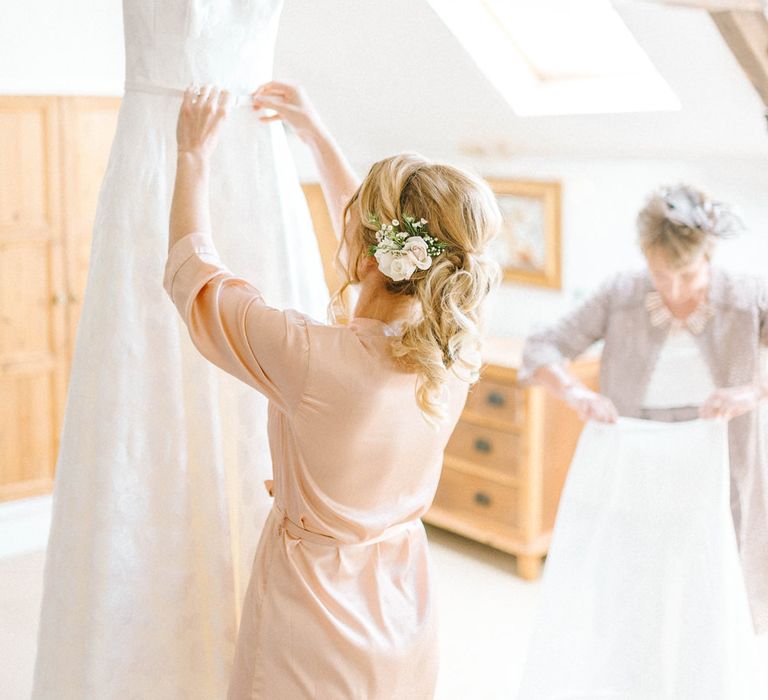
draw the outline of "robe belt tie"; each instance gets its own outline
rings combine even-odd
[[[346,542],[334,537],[308,530],[300,524],[293,521],[280,509],[275,504],[274,508],[279,518],[278,532],[279,536],[286,532],[294,539],[303,540],[322,545],[337,547],[359,547],[366,546],[391,539],[420,525],[420,519],[412,520],[397,524],[387,528],[377,536],[363,540]],[[274,480],[265,480],[264,485],[270,496],[274,496],[273,488]]]

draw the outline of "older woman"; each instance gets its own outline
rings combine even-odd
[[[523,383],[540,383],[576,410],[583,419],[610,422],[621,416],[667,421],[715,418],[730,419],[729,438],[731,465],[731,507],[755,628],[759,633],[768,630],[768,498],[765,467],[758,448],[758,404],[768,396],[768,386],[760,376],[760,349],[768,344],[768,287],[763,281],[727,272],[710,264],[715,241],[735,231],[739,222],[725,207],[692,188],[681,186],[654,191],[638,218],[639,242],[648,264],[643,272],[620,274],[607,281],[587,302],[553,326],[528,338],[520,378]],[[569,372],[564,363],[603,339],[600,395],[588,389]]]

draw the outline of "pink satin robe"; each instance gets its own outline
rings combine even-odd
[[[348,326],[321,324],[296,311],[268,307],[257,289],[222,267],[210,236],[195,232],[178,241],[169,253],[164,285],[188,327],[194,343],[205,357],[269,398],[268,429],[273,464],[275,501],[258,546],[243,609],[229,691],[229,699],[426,700],[433,697],[437,671],[436,623],[426,536],[420,517],[429,508],[438,483],[444,448],[465,403],[468,385],[452,375],[448,386],[449,419],[436,431],[424,421],[415,401],[415,375],[398,370],[388,352],[395,329],[377,320],[357,318]]]

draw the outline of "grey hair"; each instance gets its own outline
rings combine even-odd
[[[639,241],[642,251],[647,254],[651,249],[662,249],[673,265],[685,265],[699,256],[710,252],[716,239],[727,238],[743,230],[743,223],[728,205],[714,201],[697,189],[682,184],[675,186],[664,186],[651,193],[637,218]]]

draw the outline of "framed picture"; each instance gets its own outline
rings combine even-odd
[[[504,282],[523,283],[557,289],[561,289],[561,188],[559,182],[487,179],[497,198],[502,213],[503,221],[500,234],[492,246],[493,255],[502,267]]]

